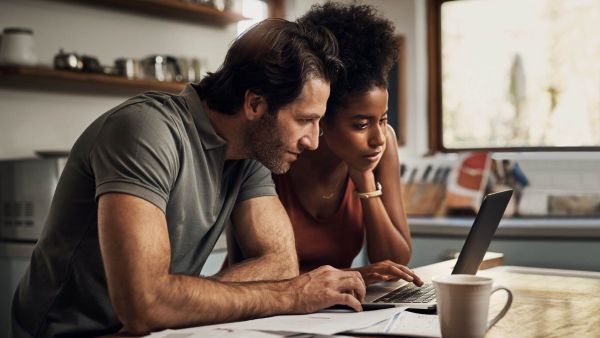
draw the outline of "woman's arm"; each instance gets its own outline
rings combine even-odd
[[[400,180],[400,172],[396,136],[392,128],[387,125],[386,148],[379,163],[374,171],[357,172],[351,169],[351,176],[357,190],[362,192],[375,191],[377,182],[381,183],[383,195],[379,197],[361,200],[363,208],[363,220],[366,229],[367,249],[370,262],[376,262],[390,260],[399,264],[406,265],[410,259],[412,251],[411,237],[403,204]]]

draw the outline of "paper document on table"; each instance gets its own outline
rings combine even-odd
[[[268,332],[248,330],[244,330],[222,329],[216,328],[205,330],[197,330],[200,328],[195,328],[193,329],[167,330],[154,333],[145,337],[158,338],[204,338],[208,337],[213,338],[286,338],[284,337],[293,338],[351,338],[353,337],[342,335],[316,335],[307,333],[287,332]]]
[[[239,337],[240,332],[247,333],[253,331],[263,331],[260,333],[293,332],[328,335],[334,334],[340,332],[353,330],[370,327],[382,321],[386,321],[399,312],[403,312],[404,308],[397,307],[379,310],[358,312],[323,312],[301,315],[283,315],[259,319],[191,328],[176,330],[167,330],[152,334],[148,337],[157,338],[186,338],[199,337],[202,335],[220,337],[231,337],[224,334],[231,333],[232,337],[236,331]]]
[[[156,338],[203,338],[207,337],[216,338],[276,338],[285,337],[285,335],[258,331],[237,330],[214,327],[197,327],[193,328],[190,328],[174,330],[169,329],[153,333],[145,337]]]
[[[218,326],[223,328],[253,330],[286,331],[319,334],[331,334],[368,327],[387,319],[404,310],[404,308],[390,308],[380,310],[356,312],[323,312],[301,315],[283,315],[265,318],[232,323],[219,325]]]
[[[396,335],[420,337],[432,337],[436,338],[441,337],[441,333],[440,329],[438,315],[433,315],[419,314],[407,311],[403,311],[395,315],[388,320],[367,328],[350,331],[353,333],[386,335]]]

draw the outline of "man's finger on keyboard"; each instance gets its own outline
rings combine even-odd
[[[340,293],[336,300],[336,304],[346,305],[349,306],[356,311],[362,311],[362,306],[360,301],[354,296],[347,293]]]
[[[340,277],[340,281],[339,290],[349,293],[353,294],[355,298],[361,301],[364,299],[366,293],[365,286],[365,282],[362,277],[360,273],[355,271],[343,271],[343,276]]]

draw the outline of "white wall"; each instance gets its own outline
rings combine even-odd
[[[169,54],[177,56],[197,57],[206,59],[208,70],[214,70],[221,64],[230,43],[236,35],[234,24],[224,28],[167,19],[72,2],[33,0],[1,0],[0,5],[0,28],[15,26],[33,28],[39,62],[50,66],[59,48],[84,54],[97,56],[102,64],[109,65],[118,57],[130,57],[139,58],[152,54]],[[68,150],[80,134],[97,116],[126,99],[122,96],[106,95],[100,92],[95,95],[64,92],[15,89],[7,86],[0,86],[0,158],[28,157],[33,155],[34,150]]]

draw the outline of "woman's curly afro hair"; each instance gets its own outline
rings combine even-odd
[[[345,75],[332,84],[331,94],[328,103],[328,116],[337,107],[345,107],[345,101],[350,97],[370,90],[375,87],[387,88],[389,72],[398,57],[399,40],[392,22],[379,15],[374,7],[367,5],[347,5],[331,2],[320,5],[313,5],[305,15],[298,19],[299,23],[325,27],[331,31],[338,41],[340,58],[345,67]]]

